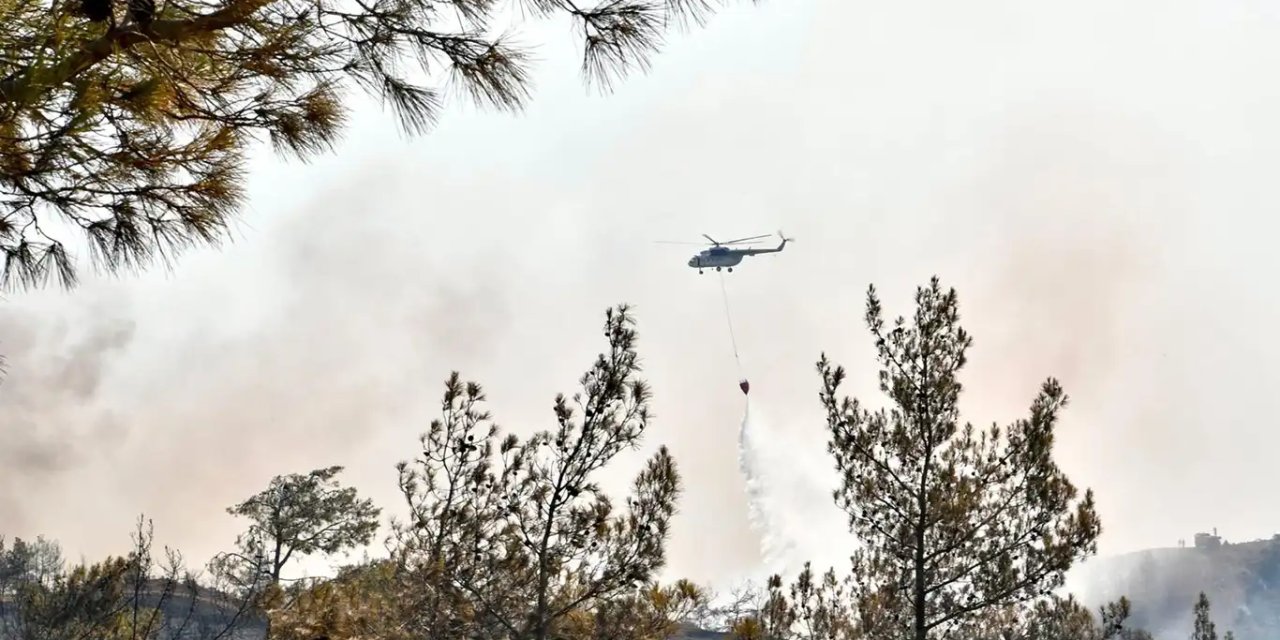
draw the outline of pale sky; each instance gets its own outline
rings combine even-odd
[[[363,108],[338,151],[310,164],[262,158],[236,244],[190,255],[175,270],[87,283],[77,291],[11,295],[0,307],[0,349],[11,361],[0,396],[0,526],[7,535],[56,537],[73,557],[123,552],[136,515],[154,517],[159,542],[181,548],[195,565],[231,543],[240,525],[222,510],[262,488],[272,475],[343,463],[346,479],[398,516],[394,463],[412,456],[452,368],[486,385],[497,421],[518,434],[551,427],[554,393],[569,391],[603,345],[603,310],[621,301],[634,304],[657,417],[643,454],[665,442],[676,457],[687,484],[669,546],[670,574],[720,581],[760,563],[759,536],[750,529],[737,445],[743,409],[716,277],[684,266],[693,248],[651,242],[785,232],[798,240],[782,254],[752,258],[727,278],[752,397],[779,436],[820,451],[825,441],[814,362],[824,350],[850,370],[849,388],[872,407],[884,406],[862,314],[866,287],[875,283],[890,315],[909,314],[912,290],[935,273],[959,291],[963,320],[975,338],[963,401],[966,419],[984,425],[1021,416],[1045,376],[1059,376],[1072,398],[1059,431],[1059,461],[1079,486],[1095,488],[1104,524],[1103,553],[1167,545],[1213,527],[1233,542],[1280,532],[1272,497],[1280,477],[1274,454],[1280,435],[1269,416],[1280,344],[1268,338],[1280,317],[1267,273],[1277,273],[1274,173],[1280,153],[1279,8],[1261,0],[1105,2],[767,0],[737,3],[700,30],[676,35],[647,75],[630,77],[613,96],[595,96],[582,85],[567,25],[546,27],[535,103],[520,117],[453,107],[427,138],[404,138],[387,110]],[[611,475],[620,487],[642,462],[635,454]]]

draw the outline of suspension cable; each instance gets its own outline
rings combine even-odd
[[[725,313],[727,323],[735,360],[737,364],[739,375],[742,376],[742,365],[736,342],[730,310],[728,297],[723,274],[719,274]]]

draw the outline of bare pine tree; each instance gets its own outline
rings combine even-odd
[[[667,529],[681,487],[673,459],[661,447],[636,478],[625,509],[619,510],[593,477],[621,452],[638,446],[649,420],[649,389],[640,377],[633,322],[625,306],[608,311],[604,328],[610,346],[581,380],[582,392],[572,398],[557,397],[554,406],[557,428],[535,434],[522,442],[512,434],[498,442],[497,429],[481,406],[485,397],[478,383],[462,383],[456,374],[446,384],[443,419],[434,422],[422,441],[423,457],[401,465],[401,484],[409,509],[409,520],[396,526],[396,554],[406,573],[406,588],[419,612],[415,630],[425,637],[450,638],[480,637],[513,640],[544,640],[564,634],[584,614],[618,627],[616,599],[637,596],[664,563]]]
[[[161,0],[0,0],[0,179],[0,250],[5,254],[4,285],[38,287],[53,277],[67,287],[76,281],[75,244],[87,244],[95,265],[111,271],[165,261],[183,247],[221,243],[244,196],[245,158],[252,140],[266,136],[277,150],[305,157],[329,149],[341,131],[353,87],[390,103],[407,132],[420,133],[434,124],[442,104],[441,86],[447,83],[481,105],[508,110],[522,109],[530,95],[529,48],[498,32],[500,19],[527,12],[535,17],[569,16],[583,39],[582,67],[589,81],[604,89],[627,72],[645,67],[670,24],[701,20],[712,9],[708,0]]]
[[[864,544],[853,555],[852,579],[861,630],[876,638],[921,640],[955,637],[980,620],[982,612],[1035,601],[1062,584],[1064,574],[1078,558],[1093,552],[1100,529],[1091,491],[1082,497],[1052,459],[1055,423],[1067,399],[1056,380],[1047,380],[1031,407],[1030,416],[1007,427],[981,430],[959,422],[957,402],[962,388],[957,378],[972,339],[960,326],[955,290],[943,292],[936,277],[916,292],[916,313],[910,326],[901,317],[887,331],[874,287],[868,293],[866,320],[873,334],[881,367],[880,386],[895,404],[891,411],[868,411],[856,400],[836,397],[846,372],[822,357],[818,365],[824,383],[821,394],[831,435],[829,447],[843,480],[835,496],[838,505],[848,512],[851,529]]]
[[[768,593],[753,581],[747,581],[731,588],[726,592],[707,591],[703,602],[690,616],[691,623],[698,628],[708,631],[722,633],[731,633],[735,625],[744,620],[754,617],[762,607]]]
[[[791,590],[790,600],[784,590],[780,576],[771,576],[766,582],[764,596],[752,612],[735,620],[730,627],[730,636],[735,640],[790,640],[796,638],[804,638],[815,629],[809,620],[827,616],[829,611],[806,607],[802,602],[808,599],[813,586],[811,566],[807,563]],[[834,595],[833,591],[827,591],[828,601]],[[819,585],[826,585],[829,581],[824,579]],[[814,640],[823,636],[813,635]],[[826,640],[839,636],[827,636]],[[846,618],[843,622],[849,622],[851,618]],[[827,577],[835,573],[829,572]]]

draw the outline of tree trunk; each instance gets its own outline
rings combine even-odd
[[[921,474],[919,492],[917,496],[918,519],[915,531],[913,563],[914,571],[913,607],[914,611],[914,640],[927,640],[927,629],[926,609],[925,542],[928,519],[926,511],[928,504],[928,480],[933,451],[932,426],[928,403],[929,365],[930,351],[926,349],[922,355],[922,367],[923,373],[920,377],[918,394],[920,405],[917,413],[923,444],[924,457]]]
[[[913,587],[914,640],[927,640],[926,613],[925,555],[924,551],[925,533],[925,516],[924,509],[926,505],[923,487],[928,467],[926,462],[925,470],[922,476],[922,486],[918,501],[920,513],[915,532],[914,541],[913,573],[914,583]]]

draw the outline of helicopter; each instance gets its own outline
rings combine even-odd
[[[770,236],[768,234],[720,242],[706,234],[701,234],[713,245],[688,259],[687,266],[698,269],[699,274],[703,273],[703,268],[713,268],[717,271],[724,269],[733,272],[733,267],[741,263],[744,257],[769,253],[775,253],[783,251],[787,243],[795,239],[785,237],[780,230],[777,234],[781,241],[777,248],[735,248],[730,245],[748,244]],[[679,242],[663,242],[667,244],[698,244]]]

